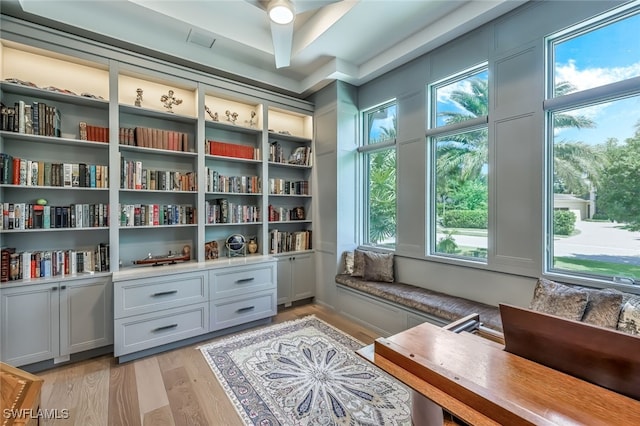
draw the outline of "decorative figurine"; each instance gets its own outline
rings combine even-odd
[[[137,87],[136,92],[135,106],[140,107],[141,107],[141,103],[143,99],[143,89]]]
[[[183,101],[174,97],[174,92],[173,90],[169,90],[167,95],[162,95],[160,99],[163,103],[165,108],[167,108],[168,112],[169,112],[173,113],[172,106],[175,105],[180,105]]]
[[[233,124],[237,124],[235,123],[238,117],[238,113],[235,112],[231,113],[228,109],[227,111],[226,109],[225,114],[227,118],[227,121],[231,122]]]
[[[247,248],[250,254],[255,254],[257,251],[258,247],[257,240],[255,236],[249,238],[249,242],[247,244]]]
[[[256,113],[255,111],[251,111],[250,115],[250,119],[245,121],[249,126],[250,127],[255,127],[257,124],[257,118],[255,121],[254,118],[256,117]]]
[[[208,106],[205,105],[205,110],[214,122],[215,121],[219,121],[218,114],[217,112],[213,113],[211,111]]]
[[[205,243],[205,260],[208,260],[217,259],[219,256],[218,242],[214,240]]]

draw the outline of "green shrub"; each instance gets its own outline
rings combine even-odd
[[[553,226],[553,230],[555,235],[570,235],[574,232],[575,228],[576,217],[574,213],[570,211],[566,210],[554,210]]]
[[[451,232],[445,232],[445,236],[438,240],[436,248],[436,252],[442,253],[453,254],[459,252],[458,246]]]
[[[607,214],[606,213],[602,213],[598,212],[594,214],[593,215],[591,219],[594,220],[609,220],[609,218]]]
[[[488,215],[486,210],[447,210],[443,221],[443,226],[450,228],[465,228],[488,229]]]

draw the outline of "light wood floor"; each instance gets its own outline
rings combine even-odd
[[[38,373],[44,380],[41,408],[51,410],[69,410],[69,419],[43,420],[40,424],[49,425],[107,426],[124,425],[156,426],[167,425],[210,425],[231,426],[243,424],[197,347],[205,342],[119,365],[112,356],[104,356]],[[371,344],[378,335],[319,305],[310,304],[282,310],[275,318],[274,324],[313,314],[356,338],[365,344]]]

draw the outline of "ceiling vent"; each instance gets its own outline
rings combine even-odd
[[[192,28],[189,33],[186,41],[209,49],[212,47],[216,40],[212,34],[207,33],[203,31],[198,31]]]

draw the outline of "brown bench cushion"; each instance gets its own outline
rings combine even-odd
[[[361,278],[353,277],[347,274],[337,274],[336,282],[346,286],[434,316],[450,322],[456,320],[473,313],[479,314],[481,322],[487,327],[502,332],[502,325],[498,308],[493,306],[459,297],[453,296],[407,284],[395,282],[394,283],[367,281]]]

